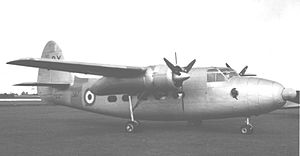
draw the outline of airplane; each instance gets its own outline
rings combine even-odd
[[[63,61],[64,57],[60,48],[54,41],[49,41],[44,48],[41,58],[30,58],[20,59],[8,62],[8,64],[39,68],[38,77],[37,82],[31,82],[16,84],[16,86],[37,86],[38,93],[44,102],[67,106],[78,109],[111,116],[129,119],[125,126],[125,131],[129,133],[134,133],[140,126],[140,120],[164,121],[187,121],[192,124],[197,125],[201,124],[202,120],[241,117],[246,119],[239,131],[243,134],[252,134],[254,128],[250,121],[250,117],[259,115],[280,109],[287,103],[287,101],[299,104],[299,91],[285,87],[277,82],[265,79],[254,77],[254,74],[246,74],[247,66],[239,73],[238,73],[226,63],[226,67],[210,67],[192,68],[196,60],[191,61],[187,66],[183,67],[177,65],[177,55],[175,65],[165,58],[164,59],[165,65],[155,65],[144,67],[125,66],[87,63],[68,61]],[[81,78],[73,75],[72,73],[88,74],[102,76],[98,78]]]

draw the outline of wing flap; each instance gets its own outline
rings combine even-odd
[[[145,73],[146,69],[141,67],[120,66],[112,65],[99,64],[87,63],[79,62],[63,61],[48,59],[38,59],[28,58],[26,59],[21,59],[8,62],[6,63],[9,64],[32,67],[48,69],[49,70],[57,70],[62,71],[79,73],[97,75],[105,76],[110,77],[135,77],[141,75]]]

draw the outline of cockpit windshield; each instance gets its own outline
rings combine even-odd
[[[207,82],[220,82],[228,80],[233,77],[238,75],[233,69],[227,68],[220,68],[212,67],[207,70]]]
[[[238,76],[238,75],[233,69],[227,68],[219,68],[219,69],[227,78],[228,79],[229,79],[234,76]]]

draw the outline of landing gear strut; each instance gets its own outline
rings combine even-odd
[[[252,134],[253,132],[253,127],[250,122],[250,117],[247,117],[244,125],[241,126],[240,130],[242,134]]]
[[[140,122],[134,119],[133,111],[132,98],[133,97],[129,96],[129,105],[130,117],[130,121],[127,122],[125,128],[126,132],[129,133],[133,133],[137,130],[136,129],[140,124]]]

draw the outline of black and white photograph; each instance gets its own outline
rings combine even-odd
[[[12,0],[0,2],[0,42],[1,48],[0,67],[1,71],[0,92],[0,155],[11,156],[92,156],[96,155],[105,156],[216,156],[251,156],[255,155],[272,156],[299,156],[300,64],[300,0],[206,0],[202,1],[158,0],[149,1],[141,0],[97,0],[80,1]]]

